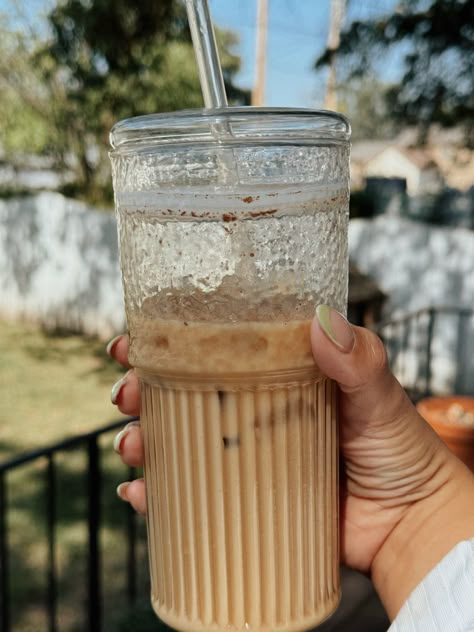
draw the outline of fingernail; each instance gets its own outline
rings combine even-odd
[[[116,490],[117,495],[120,499],[124,501],[128,501],[127,492],[127,490],[129,485],[128,481],[123,483],[119,484]]]
[[[325,334],[337,348],[345,353],[349,353],[353,347],[355,338],[353,330],[351,326],[344,316],[334,309],[327,305],[319,305],[316,310],[316,316],[321,327]]]
[[[112,356],[112,352],[115,345],[122,336],[122,334],[120,334],[118,335],[109,341],[106,348],[106,353],[110,356]]]
[[[129,433],[133,427],[139,426],[139,421],[134,421],[128,423],[115,437],[113,443],[113,447],[115,451],[119,454],[121,454],[123,447],[123,442],[125,438]]]
[[[128,371],[125,375],[114,384],[111,391],[111,400],[112,404],[116,404],[121,390],[125,384],[129,375],[130,371]]]

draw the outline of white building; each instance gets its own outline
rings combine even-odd
[[[462,128],[442,129],[434,125],[430,130],[425,147],[415,148],[418,141],[418,131],[414,128],[404,128],[396,138],[389,140],[366,140],[354,142],[352,149],[351,172],[353,190],[365,188],[366,177],[405,179],[407,184],[407,192],[412,195],[438,192],[443,185],[462,192],[468,192],[474,184],[474,151],[466,146],[465,134]]]
[[[402,148],[395,146],[388,146],[374,156],[365,163],[365,177],[401,178],[406,181],[407,194],[416,195],[439,192],[444,184],[444,179],[438,166],[428,150]]]

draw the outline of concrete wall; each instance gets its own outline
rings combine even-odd
[[[23,318],[38,322],[48,327],[60,327],[98,336],[105,339],[124,328],[124,310],[118,260],[118,248],[114,214],[89,209],[83,204],[54,193],[43,193],[36,196],[0,201],[0,316],[6,318]]]
[[[455,306],[474,309],[474,231],[460,228],[435,227],[397,217],[381,216],[373,220],[353,220],[350,225],[349,238],[351,258],[361,271],[370,274],[389,298],[385,306],[386,316],[391,318],[427,307]],[[461,328],[456,317],[448,315],[438,319],[434,332],[432,351],[434,356],[433,371],[433,387],[438,392],[451,392],[455,390],[474,394],[474,318],[464,321]],[[397,373],[404,386],[413,383],[422,369],[426,354],[426,339],[422,327],[410,334],[409,350],[397,356]]]
[[[398,314],[428,306],[452,305],[470,307],[474,307],[474,231],[460,228],[437,227],[393,216],[380,216],[373,220],[351,220],[349,233],[350,257],[363,273],[370,274],[388,295],[387,310],[392,314]]]

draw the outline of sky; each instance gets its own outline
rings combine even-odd
[[[329,25],[330,0],[268,0],[268,26],[265,105],[287,107],[321,107],[324,100],[325,72],[316,73],[312,68],[315,60],[325,48]],[[240,44],[236,52],[242,58],[242,67],[236,81],[241,87],[251,89],[254,81],[256,37],[257,0],[209,0],[213,20],[218,26],[235,31],[239,35]],[[345,24],[355,19],[362,19],[388,13],[396,6],[398,0],[348,0]],[[29,19],[37,12],[44,13],[47,7],[54,4],[54,0],[24,0],[18,4],[13,0],[0,0],[0,11],[11,12],[15,6],[28,7]],[[390,77],[396,74],[399,63],[396,57],[386,60],[386,74]]]
[[[265,105],[287,107],[322,107],[324,98],[325,80],[325,73],[317,73],[312,69],[315,59],[325,48],[329,25],[329,12],[330,0],[268,0],[268,29],[265,95]],[[236,84],[246,88],[251,88],[254,80],[257,0],[210,0],[210,8],[213,20],[218,26],[236,31],[240,37],[240,46],[236,52],[242,57],[242,68],[237,78]],[[362,19],[392,11],[396,4],[396,0],[349,0],[345,23],[354,19]],[[387,63],[396,66],[396,60],[389,59]],[[390,67],[387,74],[394,74],[396,69]]]

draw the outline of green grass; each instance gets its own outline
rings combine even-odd
[[[50,334],[32,325],[0,322],[0,402],[0,459],[22,451],[36,448],[72,435],[90,430],[118,418],[122,416],[110,402],[110,389],[124,371],[105,354],[105,344],[100,341],[75,335],[58,335]]]
[[[22,451],[38,448],[70,436],[90,430],[122,417],[110,402],[110,388],[123,372],[105,353],[103,342],[74,335],[50,334],[33,325],[0,322],[0,462]],[[10,587],[13,632],[36,632],[48,629],[45,604],[45,593],[47,584],[46,459],[41,459],[10,472],[7,478]],[[112,449],[113,432],[100,438],[100,456],[104,471],[101,487],[101,553],[103,590],[104,632],[118,632],[128,629],[128,622],[133,620],[134,632],[164,629],[152,614],[148,601],[148,571],[144,519],[136,518],[140,536],[137,554],[139,571],[138,590],[144,601],[138,608],[129,609],[126,596],[126,567],[127,563],[126,530],[127,508],[115,495],[116,484],[126,479],[128,472]],[[86,629],[85,612],[87,577],[87,527],[85,519],[87,504],[86,456],[83,452],[75,450],[59,453],[55,459],[56,475],[56,568],[58,576],[58,616],[60,632],[81,632]]]

